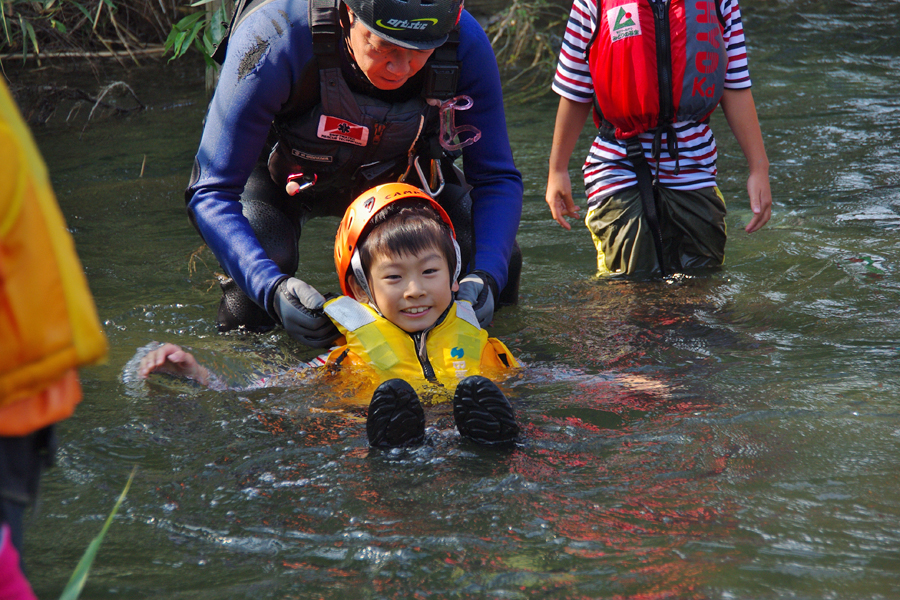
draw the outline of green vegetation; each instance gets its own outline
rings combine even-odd
[[[232,7],[232,0],[199,0],[189,4],[179,4],[177,0],[1,0],[3,9],[0,13],[0,57],[21,56],[23,60],[34,59],[41,65],[42,58],[61,56],[108,56],[137,63],[143,53],[169,54],[171,60],[183,56],[192,49],[200,52],[212,69],[210,54],[224,33]],[[531,85],[537,81],[544,81],[553,68],[568,7],[562,0],[515,0],[490,19],[486,28],[510,89],[519,90],[515,95],[527,96],[528,91],[547,87]]]
[[[232,2],[224,3],[220,0],[201,0],[190,7],[206,6],[205,11],[192,13],[175,23],[165,43],[165,50],[172,53],[170,60],[180,57],[193,48],[201,53],[209,67],[213,67],[214,63],[211,57],[217,43],[222,39],[229,20]]]
[[[61,595],[59,600],[77,600],[86,582],[90,569],[97,554],[104,537],[127,494],[135,475],[137,467],[135,466],[125,486],[103,526],[99,534],[92,540],[77,566]]]
[[[503,81],[508,100],[519,101],[545,94],[549,88],[546,84],[555,69],[560,40],[568,15],[567,8],[557,1],[547,0],[513,0],[511,5],[493,18],[486,29],[494,49],[500,69],[508,77]]]
[[[161,47],[178,17],[186,11],[172,0],[141,0],[3,0],[0,15],[0,55],[20,54],[23,60],[33,57],[40,63],[42,58],[60,56],[110,56],[138,61],[138,57],[150,48],[154,50]]]

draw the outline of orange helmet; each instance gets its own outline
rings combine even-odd
[[[369,189],[356,198],[347,209],[337,231],[334,250],[335,265],[343,294],[355,298],[348,284],[348,274],[352,272],[361,286],[371,298],[357,248],[359,240],[364,236],[368,225],[374,216],[389,205],[397,201],[416,199],[431,206],[449,227],[456,252],[456,270],[451,281],[455,281],[459,274],[461,266],[460,250],[456,241],[454,228],[447,212],[433,199],[421,189],[405,183],[388,183]]]

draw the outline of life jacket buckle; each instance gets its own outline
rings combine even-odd
[[[626,144],[626,154],[628,159],[634,164],[640,161],[644,161],[645,159],[643,147],[638,138],[638,135],[625,140]]]

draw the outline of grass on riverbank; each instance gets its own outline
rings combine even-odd
[[[148,48],[155,52],[162,46],[178,18],[187,10],[174,0],[3,0],[0,16],[0,54],[8,58],[15,55],[21,56],[23,61],[32,58],[39,67],[44,60],[60,56],[77,57],[109,56],[137,63]]]
[[[44,61],[59,57],[82,58],[112,57],[124,64],[128,62],[139,64],[142,57],[149,54],[165,54],[177,58],[192,50],[202,53],[212,69],[208,56],[224,32],[223,23],[228,21],[231,2],[218,0],[196,0],[192,3],[175,0],[3,0],[0,16],[0,58],[21,57],[23,63],[41,65]],[[513,0],[512,4],[492,5],[499,9],[487,22],[486,29],[497,54],[498,62],[511,89],[526,91],[536,88],[532,84],[552,73],[567,12],[566,0]]]

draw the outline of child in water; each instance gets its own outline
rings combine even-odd
[[[406,184],[394,183],[379,186],[360,195],[348,208],[339,227],[335,243],[335,261],[343,295],[326,301],[324,309],[343,335],[338,346],[312,363],[339,368],[342,376],[366,380],[375,387],[367,414],[367,434],[371,447],[394,447],[418,445],[424,443],[425,416],[417,391],[441,388],[453,393],[453,415],[461,436],[482,445],[503,446],[514,444],[519,432],[512,407],[503,393],[485,374],[498,376],[519,364],[503,343],[481,330],[471,304],[454,300],[460,268],[460,255],[451,221],[442,207],[418,188]],[[189,353],[174,344],[165,344],[144,355],[137,374],[143,378],[156,371],[190,378],[204,385],[213,385],[218,379]]]

